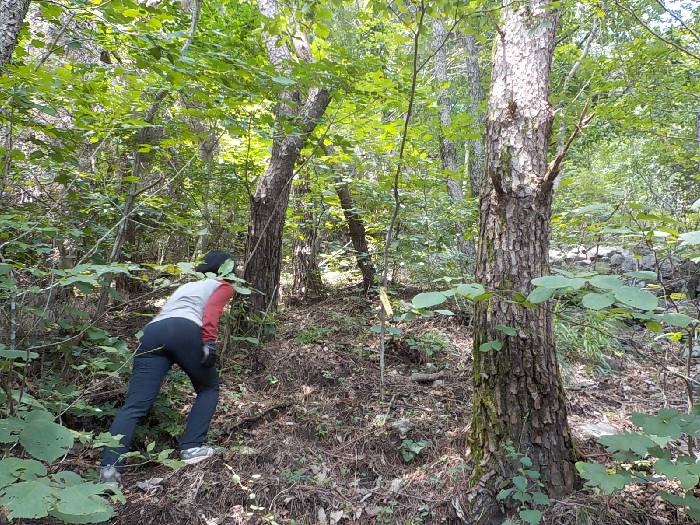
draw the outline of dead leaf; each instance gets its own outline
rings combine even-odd
[[[330,525],[336,525],[344,516],[344,514],[343,510],[338,510],[330,513]]]
[[[378,515],[381,511],[381,507],[377,505],[372,505],[365,507],[365,511],[368,516],[370,517],[374,517]]]

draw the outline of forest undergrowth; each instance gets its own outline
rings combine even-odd
[[[469,486],[468,434],[471,417],[471,343],[468,316],[440,317],[418,320],[388,344],[385,399],[380,399],[378,358],[371,328],[376,321],[374,305],[355,288],[343,288],[318,303],[282,310],[276,339],[259,348],[231,347],[223,357],[221,401],[211,429],[211,442],[228,449],[224,456],[174,470],[160,464],[137,462],[124,473],[125,504],[120,505],[111,523],[194,524],[218,525],[250,523],[309,524],[365,523],[370,524],[457,523],[464,514],[461,501]],[[611,457],[589,432],[605,424],[619,432],[632,429],[628,419],[633,412],[655,413],[666,405],[684,410],[684,387],[679,380],[661,377],[659,368],[628,351],[610,355],[580,352],[562,343],[570,423],[582,459],[605,463]],[[553,502],[542,521],[549,524],[670,524],[693,523],[679,510],[656,496],[652,489],[634,485],[620,493],[605,496],[581,488],[564,500]],[[178,374],[167,381],[154,415],[149,417],[137,449],[181,425],[193,396],[178,397]],[[115,333],[134,343],[136,311],[124,310],[107,322]],[[96,452],[90,450],[66,458],[63,466],[84,474],[98,463]],[[93,403],[108,400],[118,405],[124,393],[121,385],[104,383],[90,395]],[[683,369],[682,358],[667,366]],[[408,299],[416,290],[402,290]]]

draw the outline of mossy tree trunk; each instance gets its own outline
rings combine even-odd
[[[504,452],[508,444],[530,458],[551,497],[560,497],[572,490],[575,477],[575,456],[567,419],[566,403],[554,346],[551,308],[545,304],[529,308],[503,296],[515,292],[526,295],[532,290],[531,279],[547,274],[552,185],[556,173],[549,169],[547,158],[553,115],[549,100],[550,67],[555,43],[556,12],[547,0],[530,0],[524,4],[511,4],[503,8],[503,18],[497,36],[486,134],[487,163],[480,201],[481,222],[476,268],[476,279],[489,290],[502,290],[498,296],[476,304],[474,321],[473,412],[471,450],[475,471],[469,501],[476,523],[500,523],[499,508],[494,498],[501,488],[511,485],[516,466]],[[479,352],[480,344],[495,340],[503,341],[501,351]],[[500,325],[512,327],[518,335],[508,337],[496,328]]]

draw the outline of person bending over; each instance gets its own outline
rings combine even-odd
[[[197,395],[188,417],[185,430],[179,441],[181,459],[186,463],[197,463],[216,453],[216,448],[204,445],[210,423],[216,408],[219,396],[219,378],[216,366],[217,357],[215,344],[219,320],[225,306],[234,294],[234,287],[224,280],[207,278],[180,286],[165,303],[156,317],[145,326],[139,347],[135,354],[131,378],[125,403],[116,416],[109,430],[113,436],[121,435],[121,447],[104,449],[100,473],[100,481],[108,483],[119,483],[121,479],[119,457],[129,449],[136,427],[152,406],[159,392],[162,382],[174,362],[187,374]],[[220,268],[231,257],[227,252],[213,251],[205,255],[204,262],[196,267],[197,272],[217,274]]]

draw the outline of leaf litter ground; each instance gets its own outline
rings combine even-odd
[[[211,427],[212,442],[230,449],[225,455],[173,472],[161,466],[145,465],[129,469],[124,477],[127,503],[118,507],[113,524],[180,524],[227,525],[247,523],[361,524],[460,523],[461,501],[468,488],[469,471],[467,451],[471,398],[471,341],[468,327],[457,318],[438,317],[414,322],[399,341],[391,341],[388,346],[385,400],[380,399],[376,336],[369,330],[376,322],[374,304],[347,289],[311,306],[296,306],[282,313],[278,337],[261,349],[239,350],[226,357],[220,405]],[[587,459],[604,463],[610,458],[585,429],[603,423],[621,432],[632,428],[628,418],[634,411],[655,412],[665,404],[683,409],[684,394],[680,382],[669,377],[664,390],[659,367],[626,354],[612,373],[593,373],[585,363],[574,365],[567,375],[570,421],[579,451]],[[616,496],[599,496],[584,488],[548,509],[543,522],[551,525],[616,524],[691,524],[685,515],[664,502],[649,488],[635,486]],[[431,382],[417,382],[410,377],[414,372],[433,373],[444,370],[441,378]],[[441,341],[429,356],[420,344],[408,344],[408,339],[427,341]],[[136,487],[137,482],[153,478],[164,479],[145,491]],[[88,468],[85,458],[75,460],[76,471]],[[420,450],[409,462],[401,452]]]

